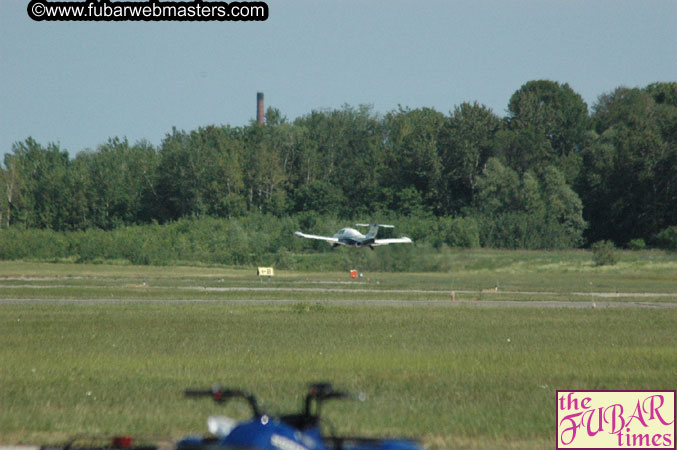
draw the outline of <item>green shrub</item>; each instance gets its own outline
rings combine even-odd
[[[0,259],[6,260],[23,259],[40,259],[47,260],[67,257],[69,254],[69,244],[63,233],[58,232],[51,230],[11,228],[0,230]]]
[[[666,250],[677,251],[677,225],[666,228],[662,231],[656,235],[656,244],[661,248]]]
[[[646,249],[646,244],[644,240],[640,238],[641,239],[634,239],[629,242],[627,246],[629,250],[642,250]]]
[[[591,247],[593,254],[593,260],[597,266],[610,265],[615,265],[618,261],[618,254],[614,245],[613,242],[606,240],[602,240],[594,243]]]
[[[253,213],[238,218],[189,217],[162,224],[126,225],[108,231],[95,228],[78,231],[61,231],[13,228],[0,230],[0,259],[8,260],[27,259],[51,260],[69,258],[80,262],[125,261],[135,264],[171,265],[182,262],[192,263],[253,266],[274,264],[299,270],[345,270],[356,268],[394,272],[405,271],[450,271],[448,256],[450,249],[482,247],[527,249],[575,247],[577,236],[558,223],[523,214],[481,215],[462,217],[401,217],[378,213],[348,219],[304,213],[280,218],[271,214]],[[318,240],[299,239],[293,235],[297,231],[330,236],[341,228],[364,222],[395,224],[396,229],[381,229],[378,236],[382,238],[409,236],[415,245],[397,245],[382,247],[373,252],[349,249],[332,250],[332,246]],[[667,230],[661,235],[665,242],[670,242],[673,231]]]
[[[439,227],[439,233],[441,242],[452,248],[477,248],[480,246],[479,227],[476,219],[460,217],[458,218],[444,217],[438,219]]]

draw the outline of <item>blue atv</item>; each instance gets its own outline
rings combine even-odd
[[[330,383],[317,383],[311,385],[305,400],[303,409],[300,413],[277,416],[266,415],[260,408],[255,397],[251,394],[240,390],[222,388],[217,386],[206,390],[186,390],[185,395],[191,397],[211,397],[216,403],[225,403],[231,399],[240,398],[247,401],[252,411],[252,417],[248,420],[239,423],[227,417],[221,416],[211,416],[207,424],[212,437],[189,437],[177,442],[177,450],[319,450],[423,450],[422,446],[415,441],[404,439],[391,439],[327,436],[322,433],[320,414],[322,404],[327,400],[355,398],[352,395],[334,390]]]

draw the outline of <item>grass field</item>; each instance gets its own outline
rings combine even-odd
[[[419,436],[430,448],[553,448],[554,441],[555,389],[673,389],[677,388],[677,308],[591,308],[595,293],[664,294],[653,297],[604,297],[607,302],[651,301],[670,306],[677,302],[677,263],[671,255],[648,252],[626,252],[617,266],[594,268],[584,252],[474,252],[459,254],[456,270],[446,274],[368,274],[354,283],[343,273],[279,273],[270,281],[257,280],[254,271],[209,267],[150,267],[0,262],[0,443],[60,443],[75,435],[132,434],[167,441],[205,430],[204,419],[221,408],[207,401],[185,400],[182,389],[221,383],[253,390],[271,413],[299,408],[307,382],[328,380],[342,389],[367,393],[367,402],[328,405],[325,412],[337,430],[347,434]],[[486,300],[563,300],[582,303],[585,308],[477,308],[473,306]],[[427,300],[448,301],[451,289],[469,303],[453,308],[423,302]],[[244,418],[245,408],[234,404],[222,412]],[[407,306],[393,306],[387,300],[408,300]],[[365,304],[343,303],[342,300],[363,300]]]

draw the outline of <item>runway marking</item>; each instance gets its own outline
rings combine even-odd
[[[277,292],[281,291],[292,292],[318,292],[339,293],[343,292],[366,293],[393,293],[404,294],[408,293],[421,294],[430,294],[451,295],[452,292],[463,294],[477,294],[481,290],[430,290],[408,289],[365,289],[361,288],[355,289],[319,288],[286,288],[282,287],[278,288],[266,287],[178,287],[178,289],[191,290],[200,290],[210,292],[229,292],[244,291]],[[623,297],[627,298],[638,297],[673,297],[677,298],[677,293],[630,293],[608,292],[573,292],[525,291],[502,290],[494,292],[482,292],[482,294],[489,295],[496,294],[519,295],[526,295],[531,296],[540,295],[563,296],[567,295],[600,297]]]
[[[296,299],[192,299],[188,298],[167,300],[153,299],[0,299],[0,304],[79,304],[86,305],[109,304],[220,304],[251,306],[310,304],[315,305],[338,306],[361,306],[382,307],[386,306],[399,307],[475,307],[506,308],[510,307],[595,309],[630,308],[665,309],[677,309],[677,303],[669,302],[613,302],[603,301],[597,302],[575,301],[534,301],[500,300],[455,301],[445,300],[323,300],[303,301]]]
[[[575,296],[607,298],[677,298],[677,293],[617,292],[596,292],[538,291],[500,290],[496,292],[483,292],[479,290],[460,289],[440,290],[407,289],[351,288],[319,288],[311,287],[307,288],[301,287],[252,287],[246,286],[232,287],[182,286],[157,286],[127,285],[116,286],[104,285],[89,285],[85,286],[69,285],[38,285],[24,284],[20,285],[0,285],[0,289],[17,289],[21,288],[36,289],[62,288],[85,289],[103,289],[107,288],[126,289],[173,289],[189,291],[214,292],[294,292],[329,293],[363,293],[422,294],[451,295],[452,291],[458,294],[509,295],[542,296],[565,296],[570,295]]]

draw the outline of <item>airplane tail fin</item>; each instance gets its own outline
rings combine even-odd
[[[378,231],[379,227],[384,228],[394,228],[394,226],[392,225],[380,224],[356,224],[356,226],[369,226],[370,230],[369,231],[365,237],[368,239],[375,239],[376,236]]]

